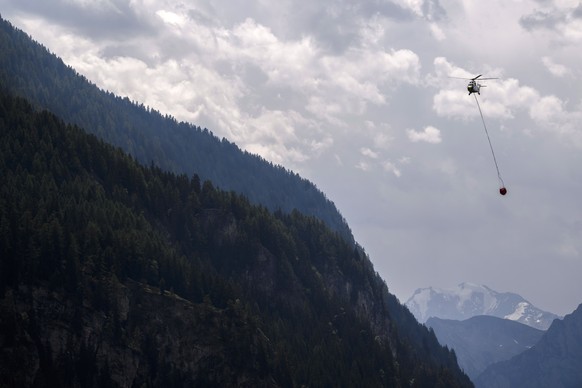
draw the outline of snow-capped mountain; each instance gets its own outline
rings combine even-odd
[[[507,292],[501,293],[493,290],[486,286],[469,283],[460,283],[456,289],[450,290],[429,287],[416,290],[412,296],[405,304],[422,324],[430,317],[436,317],[446,319],[464,320],[477,315],[488,315],[513,320],[541,330],[547,330],[553,320],[560,317],[552,313],[540,310],[518,294]]]

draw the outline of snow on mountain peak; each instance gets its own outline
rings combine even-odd
[[[559,318],[557,315],[540,310],[519,295],[507,292],[501,293],[495,291],[484,285],[465,282],[460,284],[454,289],[450,290],[431,287],[416,290],[411,298],[405,304],[419,321],[423,323],[431,316],[446,319],[464,320],[477,315],[490,315],[520,322],[533,327],[544,330],[548,328],[551,323],[555,318]]]
[[[516,321],[518,321],[525,315],[526,309],[529,305],[529,303],[525,302],[520,302],[515,310],[512,314],[508,314],[503,318]]]

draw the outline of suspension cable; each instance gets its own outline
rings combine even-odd
[[[489,143],[490,149],[492,154],[496,169],[500,185],[500,192],[503,196],[508,191],[505,189],[505,185],[501,176],[497,161],[492,144],[490,138],[485,122],[483,114],[476,94],[474,94],[474,95],[479,111],[487,138]]]

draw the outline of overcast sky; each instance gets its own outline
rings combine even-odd
[[[314,182],[337,206],[391,291],[404,303],[418,287],[452,288],[464,281],[487,285],[495,290],[517,292],[538,307],[559,314],[571,313],[582,301],[582,53],[582,6],[579,1],[519,0],[372,0],[186,1],[162,0],[0,0],[1,15],[36,39],[100,87],[208,129],[247,150],[293,170]],[[479,99],[508,195],[500,196],[497,174],[474,97],[467,94],[466,81],[449,78],[478,76],[500,78],[486,82]]]

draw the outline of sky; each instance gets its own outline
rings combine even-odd
[[[582,301],[582,71],[580,67],[582,35],[582,2],[565,0],[373,0],[185,1],[163,0],[0,0],[0,14],[101,88],[202,127],[311,180],[337,206],[392,293],[404,303],[416,289],[430,286],[450,289],[462,282],[481,283],[499,292],[516,292],[541,309],[562,315],[572,312]],[[479,101],[507,194],[499,195],[500,182],[474,96],[467,93],[467,81],[450,77],[470,78],[480,74],[497,79],[484,81]]]

